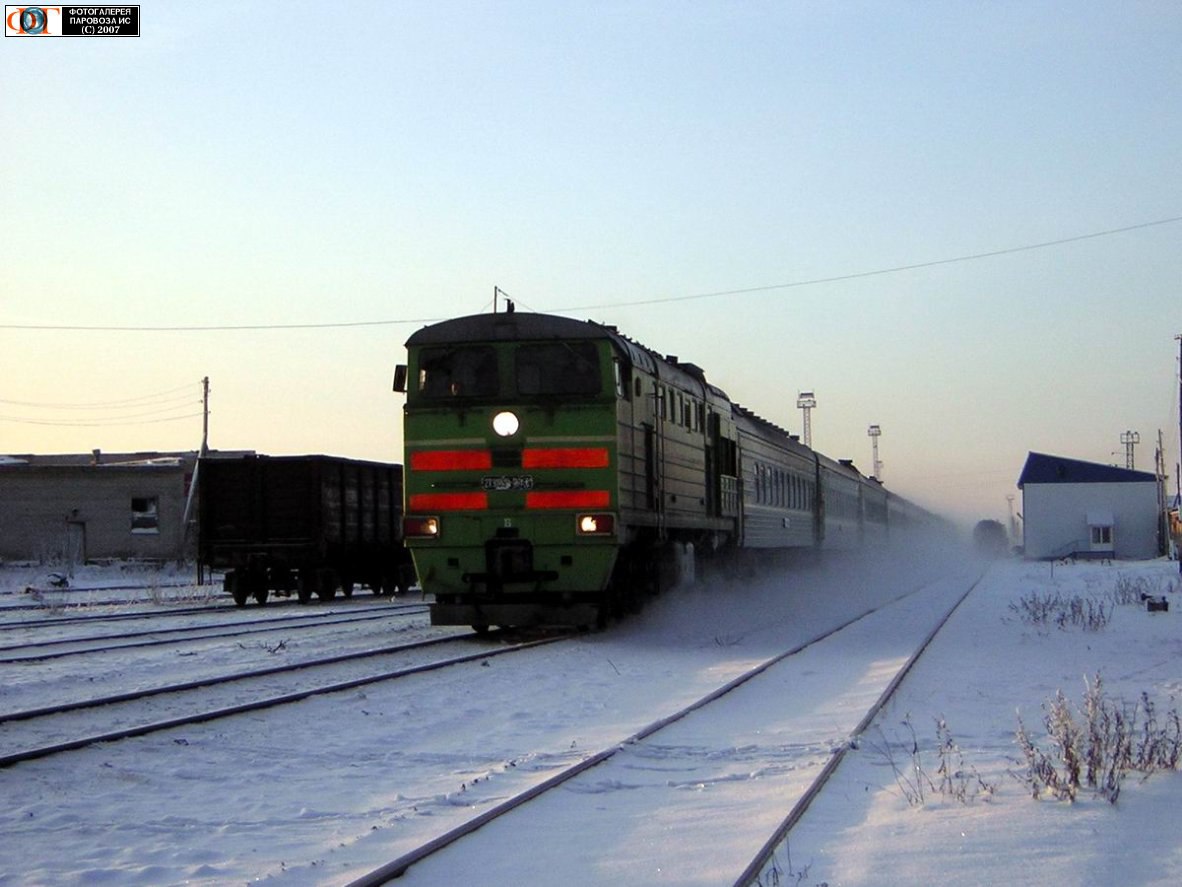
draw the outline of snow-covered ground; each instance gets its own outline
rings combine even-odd
[[[1044,708],[1060,689],[1074,706],[1081,706],[1086,683],[1100,676],[1106,696],[1133,704],[1148,692],[1163,723],[1168,710],[1182,710],[1182,598],[1177,562],[1074,564],[998,562],[926,653],[854,756],[849,756],[789,839],[779,862],[806,876],[803,884],[864,885],[1159,885],[1182,885],[1182,775],[1176,772],[1128,776],[1115,806],[1085,790],[1072,803],[1034,799],[1019,778],[1026,768],[1014,738],[1019,715],[1034,738],[1045,739]],[[994,790],[963,802],[929,791],[922,807],[909,803],[882,750],[890,744],[900,766],[910,763],[910,722],[922,742],[920,765],[938,783],[935,720],[943,717],[967,764]],[[1122,578],[1168,596],[1169,611],[1150,613],[1143,603],[1114,607],[1109,625],[1099,630],[1031,626],[1009,607],[1036,594],[1104,601]]]
[[[1021,884],[1182,884],[1182,844],[1177,820],[1182,780],[1177,772],[1127,777],[1115,806],[1084,789],[1074,803],[1030,798],[1015,734],[1019,713],[1035,740],[1043,741],[1043,707],[1060,689],[1075,704],[1098,673],[1108,698],[1135,702],[1148,692],[1163,723],[1182,692],[1182,600],[1176,562],[1056,565],[1003,560],[984,567],[958,551],[885,562],[842,561],[762,579],[712,578],[662,597],[641,615],[601,633],[464,668],[16,765],[0,771],[0,885],[343,884],[567,764],[629,736],[642,726],[860,609],[919,589],[908,605],[942,611],[984,569],[981,580],[781,847],[764,883],[815,885]],[[408,874],[404,883],[491,884],[493,871],[518,871],[519,883],[606,884],[727,884],[738,872],[701,865],[698,859],[748,859],[788,808],[791,778],[807,779],[846,735],[830,704],[837,692],[871,679],[895,654],[878,654],[877,645],[904,647],[911,616],[896,608],[874,624],[843,632],[774,688],[776,703],[735,704],[662,740],[661,755],[671,748],[704,750],[711,777],[664,773],[651,759],[629,773],[628,760],[557,796],[558,810],[487,828]],[[1011,605],[1052,593],[1110,606],[1110,621],[1100,630],[1030,625]],[[936,719],[942,717],[964,763],[964,801],[939,790]],[[797,762],[761,758],[776,736],[807,715],[818,733]],[[640,828],[625,818],[642,796],[663,793],[693,802]],[[1111,605],[1113,588],[1134,583],[1170,598],[1169,612],[1149,614],[1143,604]],[[34,666],[0,666],[0,710],[11,710],[23,682],[39,680]],[[145,686],[193,668],[192,649],[143,667]],[[0,605],[22,601],[28,574],[0,569]],[[557,843],[542,871],[518,863]],[[610,848],[598,861],[573,850],[586,843]],[[73,675],[79,697],[92,691],[88,674]],[[154,607],[174,607],[152,582]],[[373,643],[373,630],[358,628],[357,646]],[[692,872],[660,863],[692,860]],[[226,655],[213,641],[200,656]],[[298,656],[301,639],[294,634],[286,648]],[[19,642],[18,630],[5,632],[5,644]],[[175,599],[201,599],[181,589]]]

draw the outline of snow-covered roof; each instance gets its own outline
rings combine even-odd
[[[1135,483],[1153,482],[1157,479],[1152,473],[1133,470],[1046,454],[1030,452],[1017,484],[1020,489],[1026,484]]]

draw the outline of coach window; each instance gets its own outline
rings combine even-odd
[[[159,534],[158,505],[158,497],[132,497],[131,502],[131,533],[136,534]]]

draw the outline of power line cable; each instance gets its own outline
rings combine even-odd
[[[1165,219],[1043,242],[931,261],[894,266],[886,268],[763,286],[637,301],[614,303],[610,306],[597,305],[579,306],[554,310],[561,311],[587,310],[594,308],[648,305],[739,295],[847,281],[982,259],[1042,249],[1182,221],[1182,217],[1173,217]]]
[[[1132,225],[1047,241],[923,262],[912,263],[865,271],[753,287],[621,302],[602,303],[551,309],[555,313],[673,303],[713,298],[728,297],[862,279],[1049,248],[1180,222],[1182,215]],[[0,329],[32,331],[121,332],[211,332],[353,328],[433,323],[443,319],[438,317],[314,323],[171,326],[110,326],[31,324],[0,324]]]
[[[310,323],[173,326],[100,326],[78,325],[22,324],[0,324],[0,329],[33,331],[132,332],[194,332],[289,330],[343,328],[433,323],[441,319],[437,317],[429,318],[341,322]]]
[[[187,394],[163,393],[124,400],[88,403],[58,403],[15,400],[0,398],[0,404],[40,409],[65,410],[93,410],[132,409],[148,406],[161,406],[170,404],[185,405],[201,399],[191,392]]]
[[[84,408],[114,406],[156,399],[182,392],[190,391],[194,383],[183,385],[134,397],[108,401],[90,402],[83,404],[62,403],[58,404],[45,404],[4,399],[0,398],[0,403],[53,407],[58,408]]]
[[[91,427],[129,425],[171,421],[193,417],[191,413],[179,416],[167,415],[178,411],[191,409],[195,399],[189,384],[134,397],[87,403],[48,403],[7,399],[0,399],[0,404],[50,412],[50,416],[10,415],[0,416],[0,421],[13,423],[73,427]],[[103,411],[108,414],[85,418],[52,416],[53,411],[69,413],[75,411]],[[147,419],[154,416],[163,418]]]
[[[41,420],[16,417],[0,416],[0,421],[22,424],[63,427],[107,427],[125,425],[134,425],[157,424],[199,417],[204,414],[199,412],[180,416],[156,419],[141,419],[133,421],[127,421],[127,419],[113,419],[82,422],[74,421]]]

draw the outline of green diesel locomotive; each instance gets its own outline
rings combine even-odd
[[[468,624],[481,631],[495,625],[596,625],[657,589],[669,563],[692,563],[693,555],[746,548],[805,549],[857,545],[886,528],[888,493],[849,465],[818,456],[793,436],[732,402],[697,366],[654,353],[606,325],[513,310],[451,319],[420,329],[407,340],[408,365],[399,368],[395,388],[405,391],[404,535],[424,591],[433,595],[431,617],[434,624]],[[894,508],[901,521],[913,510],[899,499]]]

